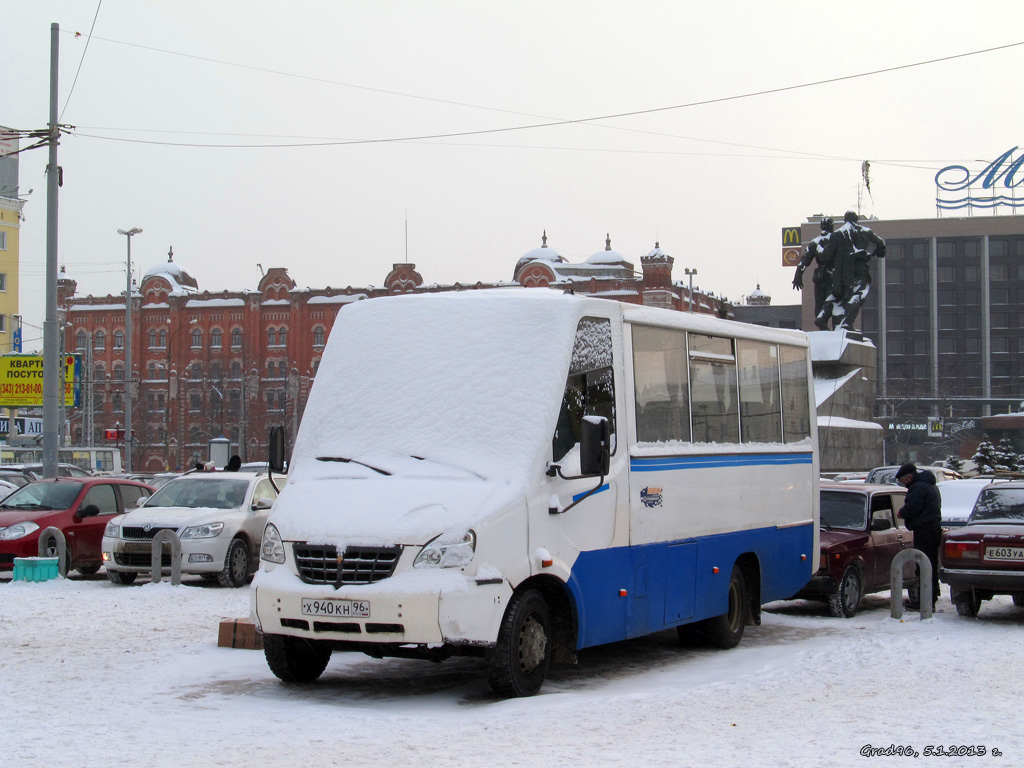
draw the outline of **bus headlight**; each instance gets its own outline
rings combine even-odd
[[[282,564],[285,562],[285,552],[282,539],[277,528],[272,524],[267,524],[264,531],[261,547],[261,559],[271,563]]]
[[[474,531],[470,530],[460,535],[443,534],[430,541],[417,556],[413,565],[418,568],[441,568],[464,567],[471,562],[475,553],[476,537]]]

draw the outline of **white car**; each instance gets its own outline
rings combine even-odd
[[[278,494],[266,474],[226,472],[194,472],[171,480],[137,508],[107,523],[102,542],[103,559],[108,579],[115,584],[131,584],[139,573],[151,572],[152,540],[160,530],[173,530],[181,540],[181,573],[200,575],[228,587],[243,587],[258,565],[262,534],[270,510]],[[165,544],[162,560],[163,571],[171,568],[169,546]]]

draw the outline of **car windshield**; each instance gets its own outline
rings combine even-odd
[[[160,488],[146,503],[145,507],[179,507],[229,509],[241,507],[244,502],[249,482],[245,479],[225,479],[204,477],[197,475],[192,475],[175,479]]]
[[[19,489],[3,500],[2,507],[6,508],[41,509],[66,509],[70,507],[81,490],[83,485],[76,483],[63,483],[50,481],[33,483],[24,486]]]
[[[991,488],[983,491],[979,497],[969,520],[969,524],[985,523],[997,520],[1014,524],[1024,524],[1024,488]]]
[[[822,491],[821,496],[821,524],[828,528],[840,528],[858,530],[865,530],[867,525],[867,496],[857,493],[848,493],[832,491]]]

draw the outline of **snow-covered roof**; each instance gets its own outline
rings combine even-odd
[[[367,294],[355,294],[351,295],[321,296],[313,296],[308,300],[307,304],[345,304],[366,299]]]
[[[143,277],[142,283],[151,278],[163,278],[171,284],[172,289],[171,293],[194,293],[198,291],[198,282],[192,275],[179,264],[173,262],[173,248],[168,252],[168,261],[151,268]]]
[[[632,263],[622,254],[612,249],[611,244],[610,235],[607,235],[605,249],[595,253],[588,258],[586,263],[592,265],[628,265],[632,268]]]
[[[191,308],[207,308],[230,307],[244,307],[246,302],[242,299],[219,298],[217,299],[192,299],[186,302],[186,307]]]
[[[114,311],[116,310],[125,311],[125,304],[73,304],[68,307],[67,312],[98,311]]]

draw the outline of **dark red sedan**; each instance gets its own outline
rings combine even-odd
[[[913,535],[896,514],[903,505],[906,493],[904,488],[892,485],[822,482],[820,488],[820,557],[819,568],[810,581],[795,597],[827,601],[833,616],[850,618],[855,615],[864,594],[888,590],[890,586],[890,570],[892,561],[899,552],[913,546]],[[916,586],[915,568],[910,564],[904,572],[905,584]]]
[[[0,502],[0,571],[12,570],[15,557],[34,557],[39,555],[39,535],[50,526],[62,531],[69,548],[70,558],[68,571],[76,569],[85,574],[95,573],[101,567],[101,542],[106,524],[113,517],[135,508],[139,499],[150,496],[154,490],[145,484],[127,480],[100,477],[80,478],[61,477],[54,480],[35,481],[22,487]],[[56,537],[50,535],[43,550],[49,557],[57,554]]]
[[[940,580],[950,585],[951,599],[961,616],[977,617],[981,602],[998,594],[1011,595],[1015,605],[1024,606],[1024,481],[996,483],[985,487],[979,495],[966,526],[945,532],[940,553]]]

